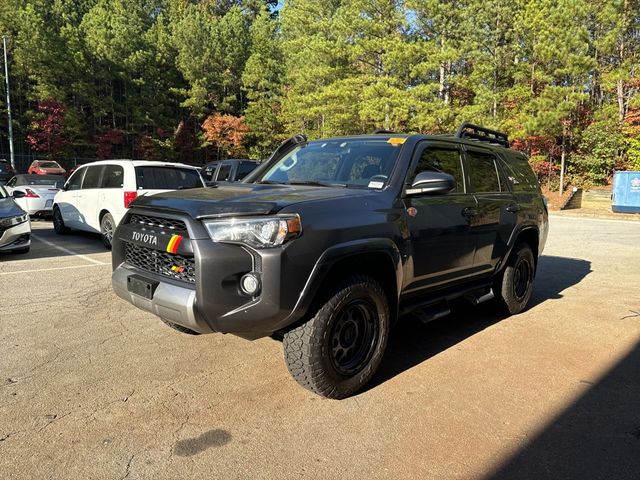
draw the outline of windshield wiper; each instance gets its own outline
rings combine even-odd
[[[304,185],[313,186],[334,187],[344,187],[348,186],[346,184],[325,182],[314,181],[308,180],[310,181],[292,181],[288,183],[291,185]]]

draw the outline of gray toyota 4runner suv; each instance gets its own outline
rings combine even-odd
[[[471,124],[463,124],[455,135],[431,136],[398,134],[381,130],[369,135],[308,141],[302,134],[288,140],[241,183],[138,197],[114,234],[112,284],[117,295],[144,310],[154,313],[169,325],[185,333],[230,333],[250,340],[268,336],[282,339],[287,367],[299,384],[326,398],[345,398],[369,382],[382,360],[391,326],[401,313],[416,310],[425,321],[447,315],[449,301],[463,296],[478,304],[496,297],[507,313],[516,314],[524,310],[531,296],[538,257],[548,234],[548,213],[535,175],[530,168],[525,155],[510,148],[505,134]]]

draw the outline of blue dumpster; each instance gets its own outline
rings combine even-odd
[[[619,171],[614,173],[613,182],[612,211],[619,213],[640,213],[640,171]]]

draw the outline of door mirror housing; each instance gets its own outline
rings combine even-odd
[[[455,188],[456,184],[455,178],[451,175],[440,172],[424,171],[417,174],[410,187],[406,191],[407,195],[427,194],[431,195],[435,195],[448,193]]]
[[[18,198],[22,198],[26,196],[26,193],[18,190],[14,190],[12,193],[12,197],[15,199]]]

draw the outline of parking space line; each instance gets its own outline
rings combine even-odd
[[[47,245],[57,249],[67,254],[78,257],[84,260],[100,265],[105,265],[109,263],[107,263],[98,261],[87,256],[73,251],[55,244],[54,243],[44,239],[37,236],[32,233],[31,237]]]
[[[92,267],[103,266],[111,265],[108,263],[98,263],[100,264],[83,265],[56,267],[40,269],[26,270],[18,271],[0,272],[0,276],[22,274],[31,273],[35,273],[53,271],[59,270],[72,269]]]

